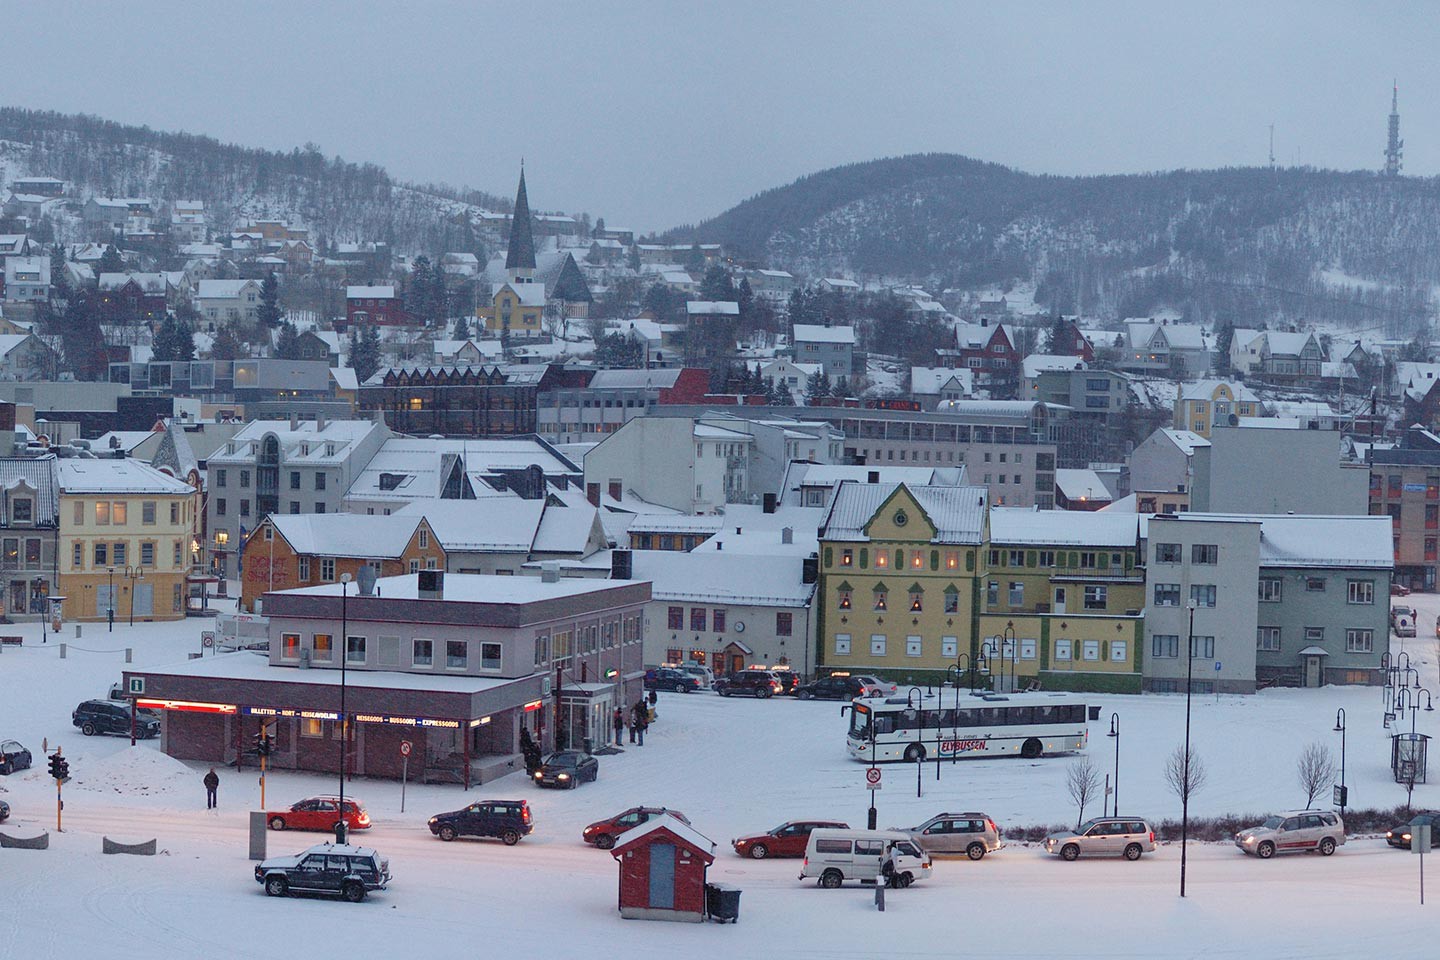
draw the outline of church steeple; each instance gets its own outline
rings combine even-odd
[[[536,264],[531,215],[528,200],[523,166],[523,162],[515,203],[505,266],[512,280],[532,278]]]

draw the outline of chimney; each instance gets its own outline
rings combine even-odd
[[[541,582],[546,583],[558,583],[560,576],[560,570],[558,562],[554,561],[544,561],[540,564]]]
[[[742,534],[742,528],[738,526],[735,528],[737,536]]]
[[[600,487],[598,483],[590,483],[586,482],[586,496],[589,503],[598,508],[601,504]]]
[[[818,556],[814,554],[805,558],[802,562],[802,584],[813,584],[817,582],[818,578]]]
[[[632,578],[633,570],[633,556],[631,550],[621,548],[612,550],[611,557],[611,579],[627,580]]]
[[[298,413],[292,412],[290,419],[290,430],[293,432],[298,431],[300,420]]]
[[[358,596],[370,596],[374,594],[377,576],[377,570],[373,565],[365,564],[359,568],[357,579]]]
[[[984,328],[988,328],[988,318],[982,317],[980,321],[980,325]]]
[[[443,600],[443,588],[444,572],[439,570],[422,570],[417,573],[417,599]]]
[[[316,433],[323,432],[327,425],[327,421],[323,413],[316,413]]]
[[[764,514],[772,514],[776,512],[777,498],[775,493],[764,493],[762,501],[762,509]]]
[[[622,481],[611,479],[608,484],[608,490],[610,498],[619,502],[622,498]]]
[[[793,544],[793,528],[787,526],[782,528],[781,533],[781,544]]]
[[[867,472],[867,483],[872,484],[878,484],[880,481],[880,474],[878,470],[873,470]]]

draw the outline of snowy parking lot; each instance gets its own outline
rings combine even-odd
[[[357,906],[318,899],[269,900],[253,880],[246,852],[246,812],[259,802],[255,771],[221,770],[220,810],[205,811],[201,767],[172,761],[148,741],[132,749],[124,737],[85,739],[69,723],[72,707],[117,680],[127,645],[139,666],[171,662],[197,650],[200,622],[86,629],[64,660],[29,627],[26,647],[0,653],[0,736],[21,739],[36,755],[36,768],[0,780],[0,796],[13,806],[12,833],[54,828],[54,790],[39,753],[42,739],[62,743],[71,764],[63,835],[52,834],[50,851],[0,850],[9,921],[0,925],[0,957],[64,955],[60,943],[105,942],[116,957],[152,956],[157,936],[183,955],[270,957],[309,955],[394,956],[423,944],[425,956],[525,955],[559,948],[617,957],[638,951],[697,956],[869,957],[882,955],[1335,957],[1412,947],[1426,915],[1417,904],[1417,858],[1356,836],[1331,859],[1304,855],[1261,863],[1222,843],[1191,846],[1188,899],[1177,898],[1179,851],[1172,843],[1140,861],[1059,861],[1016,843],[979,863],[942,860],[931,881],[890,895],[884,915],[875,910],[870,889],[823,890],[797,880],[798,861],[741,861],[728,840],[796,818],[835,818],[863,826],[869,801],[860,766],[844,754],[845,720],[837,703],[663,694],[645,746],[601,758],[600,780],[571,792],[540,791],[516,774],[473,789],[409,785],[402,814],[399,784],[356,779],[350,789],[365,802],[376,826],[360,839],[389,858],[396,878],[390,889]],[[1193,814],[1263,813],[1302,805],[1295,758],[1311,742],[1340,750],[1335,711],[1347,711],[1347,775],[1353,807],[1396,806],[1406,797],[1390,775],[1381,694],[1376,688],[1327,688],[1193,699],[1193,738],[1210,776],[1191,804]],[[641,802],[676,807],[719,846],[711,878],[742,888],[741,921],[734,928],[622,921],[615,912],[616,868],[609,855],[579,842],[584,824]],[[968,761],[923,767],[918,798],[914,765],[889,764],[877,801],[880,826],[913,824],[943,810],[980,810],[1004,826],[1074,822],[1076,812],[1064,785],[1070,757]],[[1115,741],[1106,737],[1112,712],[1120,715],[1121,812],[1157,819],[1178,818],[1180,804],[1163,780],[1163,762],[1183,737],[1184,696],[1096,697],[1103,718],[1090,724],[1089,755],[1101,772],[1113,772]],[[528,799],[536,832],[511,849],[492,841],[437,842],[424,827],[428,815],[487,797]],[[1440,598],[1411,597],[1423,628],[1406,650],[1427,686],[1438,686],[1433,625]],[[280,772],[267,779],[270,807],[336,788],[333,778]],[[100,856],[101,835],[123,840],[158,838],[162,854],[154,858]],[[321,834],[271,833],[270,853],[293,852],[325,838]],[[1415,790],[1415,806],[1440,806],[1440,770]],[[1439,711],[1415,717],[1418,732],[1440,734]]]

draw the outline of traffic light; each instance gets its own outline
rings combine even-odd
[[[62,781],[68,779],[68,762],[58,751],[47,758],[49,762],[48,767],[51,777],[58,781]]]
[[[272,739],[262,731],[253,735],[254,750],[257,756],[263,757],[267,757],[271,754]]]

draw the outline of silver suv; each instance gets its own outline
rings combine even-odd
[[[1100,818],[1087,821],[1074,831],[1063,831],[1049,834],[1044,842],[1047,853],[1057,854],[1064,860],[1073,861],[1082,856],[1110,856],[1123,855],[1127,860],[1136,861],[1146,852],[1154,852],[1156,848],[1155,835],[1147,821],[1134,818]]]
[[[965,854],[971,860],[978,861],[988,853],[998,851],[1004,844],[994,820],[980,812],[939,814],[914,827],[897,829],[908,834],[921,849],[930,854]]]
[[[1242,830],[1234,836],[1235,845],[1244,852],[1266,860],[1278,853],[1318,851],[1324,857],[1334,853],[1337,846],[1346,842],[1343,820],[1334,812],[1319,810],[1288,811],[1268,818],[1262,824]]]

